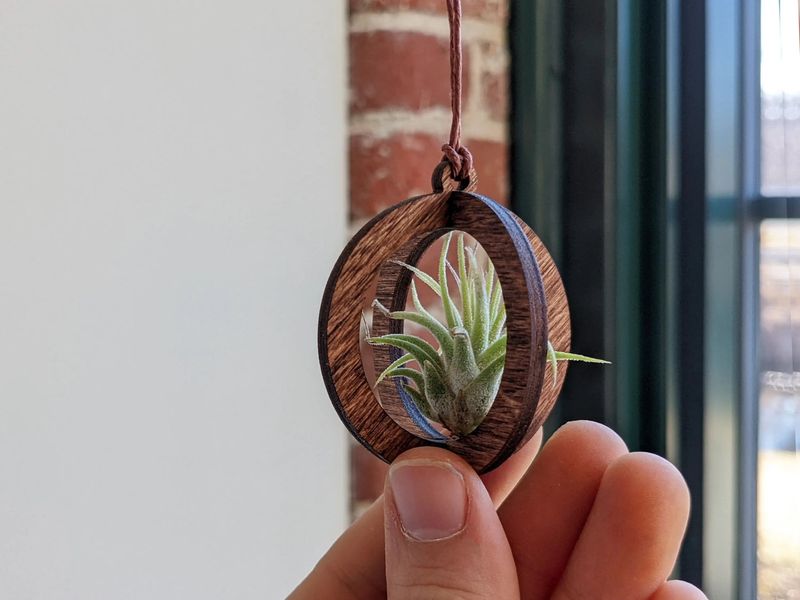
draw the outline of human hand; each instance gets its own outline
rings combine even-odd
[[[609,428],[587,421],[569,423],[556,432],[533,462],[541,442],[540,433],[500,467],[480,478],[464,460],[442,448],[415,448],[398,457],[390,469],[383,496],[341,536],[312,572],[289,597],[293,600],[319,599],[426,598],[598,600],[699,600],[707,597],[695,587],[683,582],[666,580],[675,562],[689,514],[689,493],[681,474],[669,463],[656,455],[628,452],[622,440]]]

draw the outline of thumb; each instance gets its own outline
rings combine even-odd
[[[489,494],[477,474],[465,461],[448,451],[436,448],[415,448],[398,457],[390,469],[385,488],[385,540],[387,591],[389,599],[489,598],[501,600],[519,599],[519,590],[513,555]]]

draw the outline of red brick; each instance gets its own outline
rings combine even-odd
[[[475,167],[478,178],[477,191],[483,195],[487,196],[504,205],[508,205],[508,197],[509,187],[508,183],[509,173],[509,158],[508,145],[504,143],[475,140],[466,140],[465,144],[473,154]]]
[[[391,11],[412,10],[436,14],[446,14],[446,0],[350,0],[349,5],[351,13],[363,11]],[[462,0],[462,9],[465,16],[470,17],[477,17],[494,20],[502,20],[507,18],[508,12],[508,0]]]
[[[508,116],[509,94],[509,82],[507,73],[491,73],[487,72],[482,75],[482,101],[492,119],[498,121],[505,121]]]
[[[350,141],[349,170],[351,208],[352,218],[361,219],[372,216],[381,210],[411,196],[427,193],[431,190],[431,175],[441,157],[440,147],[443,142],[441,138],[423,134],[402,134],[382,139],[374,139],[367,136],[352,136]]]
[[[446,107],[450,106],[449,87],[449,47],[446,39],[429,35],[411,32],[376,31],[367,33],[355,33],[350,35],[350,112],[391,108],[415,110],[437,106]],[[464,92],[468,89],[469,56],[464,49]]]
[[[374,139],[367,136],[352,136],[350,141],[349,174],[352,219],[368,218],[387,207],[409,197],[431,192],[430,179],[433,170],[441,157],[440,148],[443,140],[438,137],[422,134],[401,134],[382,139]],[[508,147],[503,143],[467,139],[467,145],[474,157],[478,176],[479,192],[507,205],[508,195]]]
[[[376,499],[383,492],[384,482],[388,469],[388,465],[376,457],[360,444],[354,443],[351,447],[351,464],[352,480],[351,499],[353,503],[370,502]]]

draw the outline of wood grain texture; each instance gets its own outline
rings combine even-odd
[[[377,456],[389,462],[405,450],[423,444],[444,446],[464,457],[479,472],[488,471],[502,463],[538,429],[551,410],[564,379],[566,363],[560,363],[557,386],[553,386],[551,372],[545,361],[548,335],[558,350],[569,350],[569,316],[563,286],[554,264],[540,240],[512,213],[492,200],[470,192],[476,179],[458,184],[448,179],[446,169],[434,172],[434,194],[413,198],[387,209],[364,226],[344,249],[331,274],[322,301],[318,335],[320,361],[327,390],[338,413],[352,434]],[[444,438],[424,418],[392,379],[381,384],[381,407],[367,381],[359,350],[361,309],[372,301],[363,295],[377,277],[377,298],[392,310],[404,307],[411,273],[390,261],[399,260],[414,264],[433,241],[452,229],[470,234],[483,246],[495,265],[501,283],[508,316],[508,341],[506,363],[499,392],[485,419],[474,432],[460,439]],[[402,330],[402,323],[376,314],[373,323],[373,336]],[[378,373],[392,360],[391,350],[380,346],[375,349],[375,367]]]
[[[568,301],[563,283],[554,261],[541,240],[519,217],[514,215],[532,246],[538,262],[544,286],[547,303],[548,337],[556,351],[568,352],[571,350],[571,334],[570,315]],[[542,388],[534,418],[524,440],[528,441],[542,425],[554,407],[564,383],[569,363],[565,361],[559,361],[554,385],[551,368],[546,369]]]

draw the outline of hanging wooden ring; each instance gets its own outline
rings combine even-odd
[[[367,223],[343,250],[331,274],[323,296],[318,332],[319,354],[323,377],[334,407],[347,428],[369,450],[389,463],[403,451],[421,445],[443,446],[464,457],[479,473],[494,469],[520,447],[540,428],[555,402],[566,372],[566,362],[560,362],[555,382],[545,359],[548,338],[558,349],[568,351],[570,341],[569,314],[563,285],[551,257],[539,239],[515,214],[490,199],[473,193],[475,181],[474,171],[466,181],[457,182],[449,178],[449,168],[444,163],[433,173],[434,194],[409,199],[384,211]],[[394,382],[385,381],[380,389],[382,405],[377,400],[364,371],[360,350],[362,309],[372,302],[363,295],[377,278],[377,298],[393,311],[404,306],[411,273],[391,261],[399,260],[413,265],[433,241],[451,230],[465,231],[477,240],[489,255],[498,274],[506,307],[508,340],[505,366],[499,391],[484,421],[470,434],[457,439],[445,437],[432,428]],[[376,335],[397,331],[401,323],[376,315],[372,331]],[[375,348],[376,369],[380,370],[390,363],[392,356],[385,348]]]

